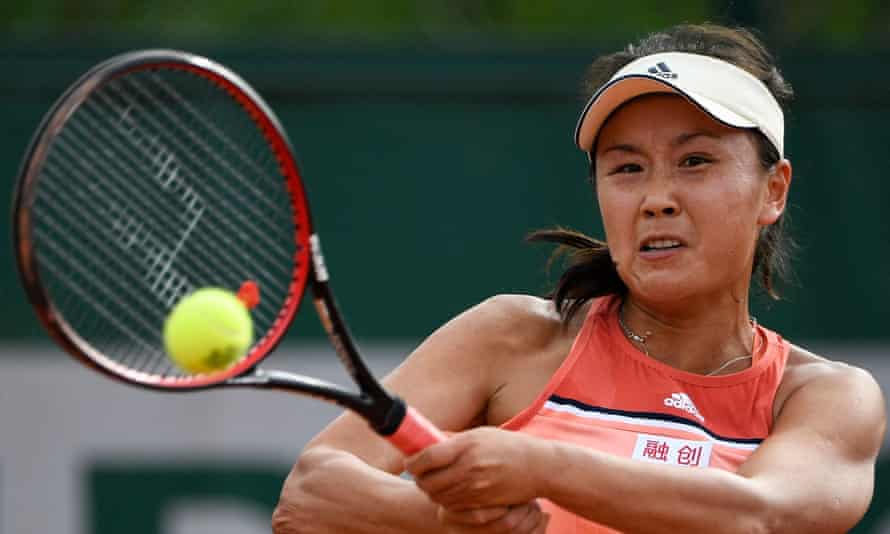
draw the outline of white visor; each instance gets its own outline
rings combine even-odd
[[[780,156],[784,156],[784,119],[781,107],[765,85],[750,73],[725,61],[704,55],[674,52],[649,55],[633,61],[620,70],[594,94],[581,114],[575,132],[575,142],[581,150],[590,153],[600,129],[611,114],[624,103],[640,95],[655,93],[675,93],[683,96],[716,120],[732,127],[758,129],[775,146]]]

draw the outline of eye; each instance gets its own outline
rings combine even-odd
[[[617,174],[624,174],[640,172],[642,168],[639,164],[631,163],[626,163],[618,166],[609,172],[610,175]]]
[[[691,155],[686,157],[680,162],[680,166],[689,168],[694,167],[713,162],[712,159],[705,156],[699,155]]]

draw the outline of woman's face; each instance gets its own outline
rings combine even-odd
[[[713,120],[683,98],[675,95],[650,95],[630,102],[618,110],[600,130],[595,153],[596,189],[608,243],[619,273],[633,294],[651,301],[680,301],[727,292],[738,300],[747,294],[756,240],[760,227],[775,222],[783,210],[791,175],[790,164],[784,160],[766,172],[759,161],[754,136],[748,132],[723,125]]]

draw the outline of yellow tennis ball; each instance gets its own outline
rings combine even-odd
[[[246,354],[252,344],[253,326],[248,307],[233,293],[221,288],[202,288],[182,298],[171,311],[164,324],[163,335],[166,351],[173,361],[181,370],[191,374],[207,373],[226,369]]]

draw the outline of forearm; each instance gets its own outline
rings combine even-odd
[[[351,454],[334,449],[319,447],[304,453],[286,481],[273,518],[274,533],[278,534],[333,533],[392,534],[422,532],[435,532],[441,528],[436,516],[437,508],[413,483],[370,466]]]
[[[693,470],[681,467],[635,461],[556,442],[549,442],[542,446],[541,496],[574,513],[625,532],[757,532],[770,531],[768,499],[753,481],[738,475],[714,469]]]

